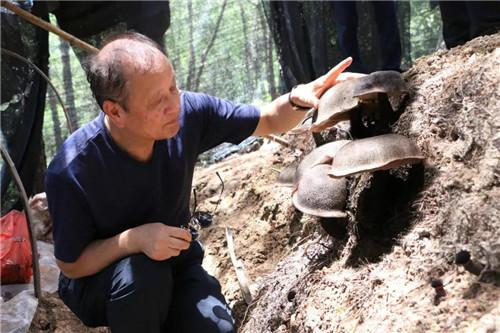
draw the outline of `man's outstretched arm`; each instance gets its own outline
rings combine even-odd
[[[297,105],[305,107],[317,108],[319,104],[319,99],[324,92],[336,84],[343,81],[364,76],[364,74],[350,73],[342,73],[352,62],[352,58],[347,58],[336,66],[326,74],[315,80],[307,84],[300,85],[290,93],[279,97],[272,102],[261,108],[261,116],[256,129],[253,134],[255,136],[262,136],[266,135],[286,132],[296,126],[304,118],[304,112],[294,110],[289,102],[289,98]]]

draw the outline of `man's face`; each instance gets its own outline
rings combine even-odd
[[[162,59],[161,70],[145,74],[137,73],[127,73],[128,81],[128,90],[129,94],[126,104],[127,111],[124,115],[125,126],[131,133],[139,139],[154,140],[159,140],[172,137],[178,132],[179,128],[180,98],[179,91],[177,88],[173,70],[171,65],[166,57]]]

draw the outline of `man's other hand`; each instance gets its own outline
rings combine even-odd
[[[154,260],[165,260],[171,257],[178,256],[182,250],[185,250],[189,248],[191,240],[191,236],[190,232],[182,228],[169,226],[159,222],[145,224],[136,228],[135,237],[135,242],[138,246],[138,250]]]

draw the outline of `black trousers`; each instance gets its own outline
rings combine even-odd
[[[82,321],[85,325],[90,327],[109,326],[113,332],[234,332],[234,321],[229,308],[222,294],[219,282],[201,267],[204,252],[200,242],[192,242],[189,249],[181,252],[180,256],[163,261],[155,261],[142,254],[134,255],[123,259],[109,266],[97,274],[79,279],[69,279],[61,273],[59,281],[59,295],[65,303]]]
[[[400,70],[402,55],[402,51],[396,11],[396,5],[394,1],[372,1],[373,10],[379,34],[379,42],[382,60],[382,70]],[[357,35],[358,25],[358,16],[356,6],[356,1],[331,1],[330,3],[333,8],[338,37],[338,45],[341,56],[344,58],[351,56],[353,58],[353,62],[347,71],[351,72],[368,73],[370,72],[363,63],[361,59]]]
[[[492,34],[500,31],[500,1],[439,1],[441,16],[443,24],[443,37],[446,44],[447,48],[452,48],[463,44],[472,39],[482,35]]]

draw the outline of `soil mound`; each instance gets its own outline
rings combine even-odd
[[[291,189],[276,186],[277,171],[299,160],[316,146],[310,135],[287,136],[292,148],[284,148],[274,143],[266,143],[258,150],[247,154],[233,155],[212,167],[196,169],[194,184],[197,193],[198,209],[212,213],[218,202],[214,225],[201,231],[200,238],[206,249],[204,267],[219,279],[241,332],[415,332],[431,331],[452,332],[494,332],[500,329],[500,96],[500,34],[475,39],[463,46],[418,59],[412,68],[403,74],[410,92],[400,104],[401,117],[391,131],[409,137],[426,157],[425,163],[348,178],[350,219],[344,239],[333,239],[325,233],[316,218],[299,212],[292,206]],[[45,294],[29,332],[103,332],[107,329],[85,329],[54,294]],[[232,227],[236,257],[243,262],[254,300],[249,307],[243,300],[226,244],[225,227]],[[478,278],[454,263],[455,253],[467,249],[474,258],[487,266]],[[437,299],[431,284],[433,278],[442,279],[446,296]],[[216,172],[224,179],[224,193],[220,195],[221,185]]]

